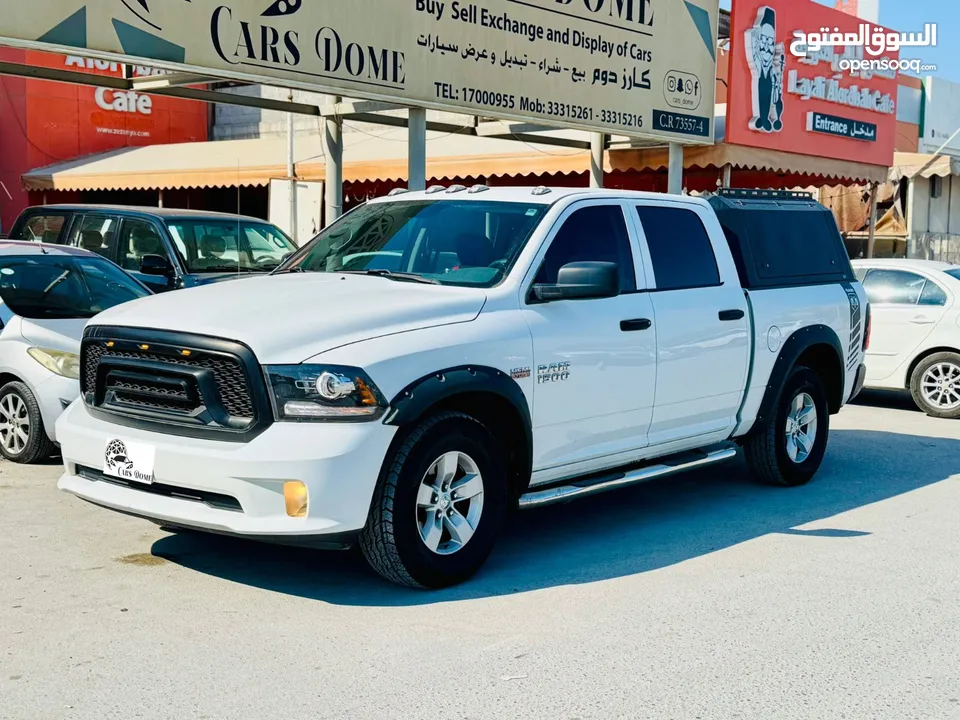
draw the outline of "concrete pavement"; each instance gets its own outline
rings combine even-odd
[[[464,586],[437,593],[413,592],[381,582],[355,553],[316,553],[194,535],[168,535],[149,523],[110,513],[55,491],[57,465],[34,468],[0,465],[0,719],[189,718],[252,720],[314,718],[760,718],[925,718],[960,718],[960,424],[926,418],[901,399],[872,395],[834,418],[831,442],[822,472],[808,487],[786,490],[753,486],[739,462],[563,506],[519,514],[481,575]]]

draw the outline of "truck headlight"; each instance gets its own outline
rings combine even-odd
[[[31,357],[50,371],[60,376],[72,379],[79,379],[79,354],[36,347],[30,347],[27,351]]]
[[[276,421],[369,421],[380,417],[386,409],[386,402],[377,387],[363,370],[351,367],[303,364],[264,366]]]

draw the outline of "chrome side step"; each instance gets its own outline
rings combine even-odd
[[[736,456],[737,452],[736,446],[731,443],[715,446],[711,449],[686,452],[660,459],[653,464],[630,467],[621,471],[600,475],[588,476],[543,488],[536,488],[529,491],[520,498],[519,507],[525,509],[549,505],[649,481],[663,477],[728,460]]]

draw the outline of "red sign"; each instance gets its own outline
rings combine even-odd
[[[732,10],[730,76],[727,107],[726,141],[730,143],[885,166],[892,165],[896,131],[897,69],[888,65],[899,58],[899,53],[886,51],[876,56],[865,52],[863,38],[868,44],[873,31],[888,32],[871,24],[868,33],[859,19],[809,0],[734,0]],[[814,38],[804,41],[800,34]]]
[[[0,188],[0,231],[7,231],[18,214],[31,201],[21,186],[20,176],[32,169],[89,155],[131,146],[199,141],[206,141],[208,136],[208,105],[202,102],[24,78],[0,77]],[[118,63],[28,51],[0,48],[0,59],[14,63],[121,77],[124,71]],[[133,67],[134,76],[154,75],[159,71],[143,67]]]
[[[48,158],[35,158],[37,166],[123,147],[207,140],[207,107],[205,103],[132,92],[40,81],[27,81],[27,130],[31,144]],[[27,52],[26,64],[118,77],[123,75],[122,65],[105,61],[35,52]],[[159,72],[143,67],[133,67],[134,75],[145,76]]]

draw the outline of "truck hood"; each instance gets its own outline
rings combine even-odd
[[[299,363],[317,354],[354,342],[428,327],[473,321],[487,300],[484,290],[402,282],[377,277],[316,273],[298,273],[249,278],[239,282],[218,283],[151,296],[120,305],[97,316],[90,324],[174,330],[237,340],[249,346],[264,364]]]

